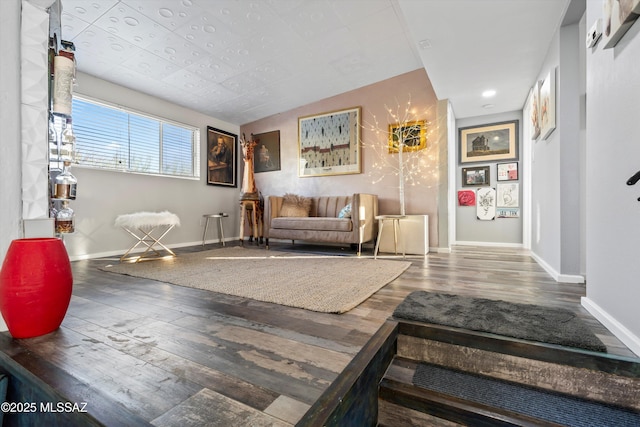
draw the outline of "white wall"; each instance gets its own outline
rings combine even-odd
[[[640,169],[640,23],[636,22],[615,48],[604,50],[602,42],[586,53],[587,73],[587,203],[587,295],[582,304],[636,353],[640,356],[640,318],[638,306],[640,299],[640,260],[638,246],[640,239],[640,183],[633,186],[626,185],[626,180]],[[588,0],[587,4],[586,27],[603,17],[602,0]]]
[[[581,114],[580,102],[583,98],[584,88],[580,84],[585,82],[581,77],[585,73],[583,64],[581,64],[579,52],[583,50],[584,37],[580,37],[578,24],[560,27],[559,53],[560,63],[557,75],[557,116],[562,123],[558,130],[561,160],[560,175],[560,200],[561,242],[560,249],[561,257],[560,272],[564,275],[580,275],[585,273],[581,269],[581,249],[584,245],[580,226],[583,213],[580,203],[584,197],[581,191],[581,183],[580,179],[583,166],[580,161],[584,144],[581,138]]]
[[[580,283],[584,281],[584,262],[583,258],[585,243],[580,225],[585,214],[581,207],[584,199],[584,188],[580,179],[584,165],[580,162],[584,136],[580,128],[584,126],[583,113],[580,103],[584,96],[584,89],[581,85],[583,70],[580,63],[580,50],[584,46],[578,23],[562,27],[557,31],[538,76],[538,80],[544,80],[549,72],[556,73],[556,129],[545,139],[540,138],[532,144],[531,150],[532,204],[531,208],[532,222],[531,251],[535,259],[558,281]]]
[[[2,132],[0,132],[0,198],[1,202],[0,207],[0,261],[2,261],[12,239],[20,238],[21,211],[21,187],[17,183],[21,182],[21,158],[20,103],[20,42],[20,0],[0,1],[0,40],[6,41],[3,48],[3,59],[0,63],[0,109],[2,113]]]
[[[469,243],[478,244],[521,245],[522,241],[523,214],[524,210],[522,206],[522,179],[523,165],[518,154],[519,171],[520,201],[520,218],[497,218],[492,221],[485,221],[477,220],[476,206],[456,206],[456,243],[461,244]],[[522,143],[522,111],[515,111],[506,113],[459,119],[455,122],[457,129],[466,127],[514,120],[518,120],[518,138],[519,144],[518,149],[520,154]],[[455,186],[452,190],[457,196],[457,190],[477,190],[478,187],[462,187],[462,167],[490,166],[490,186],[496,189],[497,177],[496,163],[504,163],[495,161],[458,165],[459,153],[459,142],[456,146],[456,175]]]
[[[556,130],[545,140],[539,139],[532,144],[532,156],[531,173],[533,185],[532,190],[532,232],[531,249],[533,254],[548,267],[559,274],[561,261],[560,250],[561,227],[560,220],[560,151],[559,132],[562,122],[558,117]],[[544,79],[548,70],[557,68],[559,64],[559,33],[555,35],[545,61],[538,76],[538,80]]]
[[[201,242],[203,229],[202,215],[206,213],[228,212],[230,216],[224,223],[225,237],[230,238],[239,235],[239,189],[206,185],[206,126],[212,126],[238,135],[239,126],[234,125],[94,77],[79,72],[74,92],[200,128],[201,136],[201,176],[200,181],[96,170],[74,166],[71,171],[78,180],[77,199],[70,204],[76,215],[76,232],[66,237],[65,241],[69,255],[73,259],[91,256],[123,253],[133,242],[133,238],[123,230],[115,228],[113,224],[117,215],[141,211],[155,211],[168,210],[177,214],[183,224],[169,233],[163,241],[168,245],[181,246]],[[216,237],[213,231],[209,239]]]

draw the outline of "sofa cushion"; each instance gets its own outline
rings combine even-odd
[[[352,231],[352,221],[347,218],[323,217],[279,217],[271,219],[271,227],[277,229],[302,230],[325,231],[339,231],[348,232]]]
[[[309,217],[309,212],[311,207],[312,199],[297,195],[286,193],[283,198],[283,202],[282,206],[280,210],[280,216],[285,217]]]
[[[352,208],[350,203],[347,205],[339,212],[338,217],[339,218],[351,218]]]

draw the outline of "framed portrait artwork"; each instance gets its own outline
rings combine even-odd
[[[207,184],[231,187],[237,187],[237,173],[236,169],[237,161],[237,135],[218,129],[207,126]]]
[[[346,109],[298,118],[299,164],[299,177],[305,177],[361,173],[361,152],[360,148],[361,112],[360,107]]]
[[[459,129],[459,159],[461,164],[479,162],[483,162],[518,159],[518,130],[519,120],[512,121],[508,121],[477,126],[467,127]]]
[[[253,140],[258,142],[254,150],[254,173],[274,171],[277,171],[281,169],[280,162],[280,130],[268,132],[253,135]]]
[[[462,168],[462,186],[485,186],[490,185],[490,166],[482,166],[480,167],[472,167]]]

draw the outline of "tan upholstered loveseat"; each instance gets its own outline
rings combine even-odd
[[[311,202],[308,216],[282,216],[283,211],[284,196],[267,196],[264,217],[264,233],[267,248],[269,248],[269,238],[319,242],[352,244],[358,246],[358,256],[361,252],[361,244],[372,240],[376,237],[377,225],[375,217],[378,213],[378,196],[371,194],[357,193],[350,196],[325,196],[308,198]],[[350,215],[340,218],[340,213],[349,204],[351,208]]]

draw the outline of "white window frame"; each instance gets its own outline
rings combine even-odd
[[[128,166],[122,167],[115,166],[111,167],[83,164],[81,160],[82,152],[79,153],[80,157],[79,162],[74,167],[115,172],[172,178],[194,180],[200,180],[200,129],[197,127],[140,111],[124,106],[89,97],[85,95],[74,94],[72,98],[103,107],[118,110],[128,115],[133,115],[157,121],[163,125],[166,124],[190,130],[192,133],[192,140],[191,144],[192,150],[192,175],[178,175],[160,172],[158,173],[128,169]],[[162,169],[162,143],[163,145],[162,132],[163,126],[160,126],[158,146],[160,157],[160,169]],[[76,147],[78,144],[78,133],[76,130]],[[74,119],[74,130],[77,125],[77,119]]]

